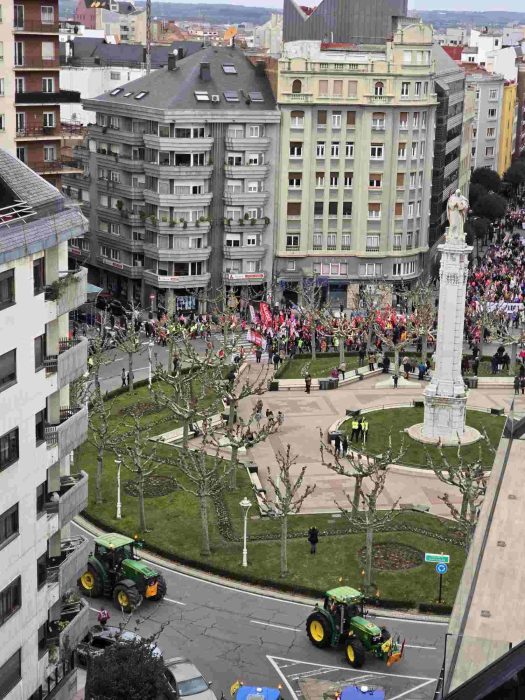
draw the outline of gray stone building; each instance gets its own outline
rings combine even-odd
[[[67,180],[66,193],[81,200],[89,213],[90,233],[86,241],[74,241],[70,248],[71,256],[86,260],[92,280],[118,296],[153,307],[161,305],[166,307],[175,296],[178,310],[197,310],[199,292],[229,289],[241,297],[262,295],[272,274],[274,224],[274,182],[278,151],[280,116],[262,63],[254,67],[238,49],[210,47],[178,61],[172,55],[168,67],[84,101],[84,107],[97,113],[96,125],[89,126],[87,144],[79,151],[84,164],[84,175]]]
[[[505,80],[503,75],[489,73],[481,67],[468,64],[463,64],[466,74],[466,84],[476,90],[476,109],[473,127],[472,160],[472,168],[486,167],[498,172],[498,164],[500,137],[501,121]]]

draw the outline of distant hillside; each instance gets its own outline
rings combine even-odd
[[[525,23],[525,12],[518,12],[498,11],[498,10],[479,12],[467,11],[442,11],[438,10],[426,11],[416,9],[410,11],[411,15],[419,17],[426,23],[432,24],[437,29],[460,26],[469,27],[475,26],[478,27],[486,26],[493,27],[501,27],[513,23],[517,23],[521,24]]]
[[[205,21],[214,24],[238,24],[246,22],[257,25],[262,24],[269,20],[272,12],[277,12],[269,8],[237,5],[220,4],[161,2],[152,1],[152,13],[154,17],[173,19],[177,21],[186,20]],[[68,17],[74,14],[76,0],[60,0],[60,17]],[[145,2],[137,2],[137,6],[144,6]]]

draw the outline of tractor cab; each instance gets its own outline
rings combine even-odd
[[[244,685],[241,681],[237,681],[230,687],[230,694],[234,700],[282,700],[281,689],[279,688],[259,686],[260,687]]]
[[[362,593],[348,586],[343,586],[327,591],[324,598],[323,608],[333,619],[340,635],[345,634],[349,629],[351,620],[356,617],[363,618],[368,614],[364,609],[364,597]]]

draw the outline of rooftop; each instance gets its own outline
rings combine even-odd
[[[145,46],[138,44],[108,44],[103,38],[76,37],[69,42],[60,42],[61,61],[63,64],[91,66],[103,65],[124,66],[142,66],[145,62]],[[151,63],[153,68],[160,68],[167,65],[169,55],[181,49],[185,57],[201,50],[203,46],[202,42],[194,41],[177,40],[168,45],[153,45],[151,51]],[[68,47],[72,53],[68,57]]]
[[[164,68],[125,84],[92,100],[85,101],[91,108],[96,108],[96,103],[108,103],[127,107],[134,105],[158,109],[234,111],[255,111],[276,109],[275,102],[270,85],[265,73],[252,65],[240,50],[230,47],[208,47],[176,62],[175,69]]]

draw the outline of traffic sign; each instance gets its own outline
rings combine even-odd
[[[442,554],[429,553],[425,553],[425,562],[430,563],[441,563],[450,564],[450,555]]]
[[[448,570],[448,568],[447,564],[443,563],[438,563],[435,568],[436,572],[441,575],[446,574]]]

